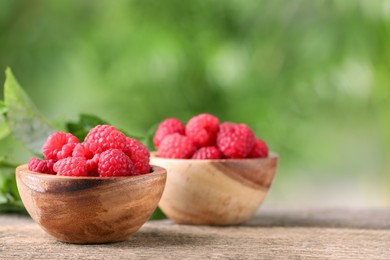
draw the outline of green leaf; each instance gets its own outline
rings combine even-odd
[[[98,125],[108,124],[106,121],[96,116],[88,114],[80,114],[78,122],[70,122],[66,123],[66,127],[67,131],[71,133],[77,137],[80,141],[84,140],[85,137],[90,129]]]
[[[18,202],[10,203],[0,203],[0,213],[14,213],[27,214],[27,212],[23,205],[21,201],[16,201]]]
[[[7,203],[7,197],[4,195],[0,193],[0,205],[3,204]]]
[[[157,207],[155,211],[153,213],[149,219],[150,220],[157,220],[166,218],[165,214],[163,213],[159,207]]]
[[[94,127],[98,125],[106,125],[110,124],[106,121],[96,116],[87,114],[80,114],[80,117],[78,122],[70,122],[66,123],[66,127],[67,131],[75,136],[81,141],[87,136],[89,130]]]
[[[0,139],[2,139],[9,135],[10,133],[11,132],[5,117],[2,113],[0,116]],[[1,111],[1,107],[0,109]]]
[[[10,130],[8,125],[6,121],[5,114],[6,113],[8,109],[4,102],[2,101],[0,101],[0,139],[2,139],[10,134]]]
[[[106,121],[94,115],[86,114],[80,114],[78,122],[70,122],[66,123],[66,127],[67,131],[78,137],[80,141],[84,139],[88,133],[90,129],[98,125],[104,125],[104,124],[108,125],[110,124]],[[141,140],[145,137],[128,133],[122,129],[117,129],[119,130],[127,136],[133,138],[140,140]]]
[[[48,136],[56,131],[56,130],[41,114],[28,96],[21,87],[15,78],[10,68],[6,68],[6,78],[4,86],[4,101],[7,108],[7,121],[13,135],[24,143],[26,147],[35,153],[41,153],[41,148]]]
[[[7,108],[7,107],[3,101],[0,101],[0,114],[2,114],[2,115],[6,113],[8,109]]]
[[[106,121],[96,116],[87,114],[80,114],[78,122],[70,122],[66,124],[67,130],[72,133],[74,132],[83,131],[88,131],[92,128],[98,125],[107,124],[108,124]]]
[[[22,202],[17,188],[15,176],[15,167],[11,167],[12,164],[2,161],[0,167],[0,213],[27,213]]]

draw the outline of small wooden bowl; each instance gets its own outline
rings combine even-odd
[[[152,166],[153,172],[148,174],[138,176],[105,178],[97,177],[68,177],[37,173],[29,171],[27,165],[23,165],[16,168],[16,177],[18,189],[23,203],[31,217],[48,233],[60,241],[74,243],[106,243],[126,240],[129,236],[137,231],[148,219],[156,208],[163,192],[166,180],[166,170],[157,166]]]
[[[278,154],[272,153],[267,158],[255,159],[233,159],[211,160],[195,160],[173,159],[160,158],[154,155],[151,158],[151,163],[158,165],[167,169],[167,183],[159,205],[163,212],[176,223],[181,224],[214,225],[227,225],[238,224],[246,221],[252,217],[264,199],[270,187],[277,170],[278,158]]]

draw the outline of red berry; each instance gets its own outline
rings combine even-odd
[[[221,152],[228,158],[246,158],[252,149],[255,143],[256,139],[251,129],[247,125],[243,124],[235,124],[227,122],[220,125],[220,130],[217,137],[217,145]]]
[[[255,145],[253,147],[251,151],[248,156],[248,158],[261,158],[268,157],[268,147],[266,143],[262,140],[260,139],[256,139]]]
[[[222,157],[222,155],[218,148],[214,146],[210,146],[206,147],[203,147],[197,150],[192,157],[192,159],[221,159]]]
[[[126,136],[118,130],[113,126],[107,125],[98,125],[90,130],[85,139],[83,143],[90,143],[96,145],[101,151],[105,151],[109,149],[118,149],[123,150],[125,147]]]
[[[43,160],[36,158],[31,158],[28,165],[28,169],[31,171],[43,173],[52,174],[56,174],[53,169],[54,161],[55,160]]]
[[[63,159],[69,157],[71,157],[74,149],[77,144],[78,146],[78,143],[67,143],[69,144],[65,144],[62,148],[61,151],[58,152],[57,155],[58,160]]]
[[[97,173],[97,169],[98,165],[99,157],[101,150],[97,143],[90,143],[85,142],[77,144],[73,151],[72,156],[75,157],[82,157],[86,159],[86,161],[88,172],[94,175],[93,172]]]
[[[191,118],[187,123],[185,131],[187,136],[192,139],[195,145],[199,147],[210,146],[215,145],[216,139],[219,129],[219,119],[213,115],[207,114],[201,114]]]
[[[35,172],[44,173],[46,173],[47,170],[47,166],[46,161],[36,158],[35,159],[34,157],[30,159],[28,166],[28,170]]]
[[[47,168],[46,173],[55,175],[57,173],[54,170],[54,165],[56,161],[52,160],[46,160],[46,164]]]
[[[177,133],[169,135],[163,139],[159,146],[158,151],[158,155],[159,157],[168,158],[174,158],[187,159],[192,157],[196,150],[196,146],[193,143],[191,139],[187,137]]]
[[[129,157],[122,151],[118,149],[110,149],[100,154],[98,166],[98,170],[99,176],[104,177],[127,176],[137,175],[137,173],[135,172],[133,164]]]
[[[69,133],[57,132],[56,132],[49,136],[47,140],[43,146],[43,154],[46,160],[57,160],[71,156],[73,150],[75,144],[79,143],[79,141],[76,137]]]
[[[57,161],[54,165],[54,171],[57,172],[57,175],[64,176],[87,176],[88,174],[87,168],[86,166],[86,162],[85,158],[79,157],[69,157]]]
[[[179,120],[175,118],[169,118],[160,123],[160,124],[157,129],[153,140],[155,148],[158,149],[160,144],[165,137],[172,134],[177,133],[184,135],[185,133],[185,125]]]
[[[97,143],[92,143],[85,142],[77,144],[73,151],[72,156],[75,157],[83,157],[87,159],[91,159],[95,156],[94,155],[102,152]]]
[[[220,127],[220,131],[233,131],[231,130],[237,126],[237,124],[230,122],[225,122],[221,124]]]
[[[150,155],[150,154],[147,147],[137,140],[132,138],[127,137],[126,140],[126,147],[124,151],[126,155],[130,158],[133,163],[135,171],[139,174],[145,174],[150,172],[151,168],[149,163]]]
[[[88,175],[89,175],[93,176],[98,175],[98,164],[100,156],[100,154],[95,154],[93,158],[89,159],[86,160],[87,169],[88,171]]]

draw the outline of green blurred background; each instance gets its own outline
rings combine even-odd
[[[234,0],[186,1],[174,0],[156,1],[146,0],[86,1],[0,0],[0,70],[10,66],[21,83],[45,116],[52,120],[76,120],[80,113],[94,114],[129,132],[143,134],[156,123],[167,117],[176,117],[185,121],[197,113],[209,112],[223,120],[246,123],[281,156],[280,167],[277,178],[266,203],[275,205],[390,206],[390,1],[300,0],[289,1],[275,0]],[[29,155],[10,146],[10,153],[16,149],[19,161],[26,161]],[[4,74],[0,73],[0,82],[4,82]]]

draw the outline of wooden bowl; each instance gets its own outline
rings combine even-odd
[[[267,158],[255,159],[233,159],[211,160],[192,160],[159,158],[153,154],[151,158],[151,163],[163,167],[167,170],[167,183],[161,199],[159,205],[163,212],[176,223],[181,224],[214,225],[227,225],[238,224],[246,221],[252,217],[264,199],[270,187],[276,173],[278,161],[278,155],[272,152]]]
[[[105,243],[125,240],[139,229],[148,219],[156,208],[163,192],[166,180],[166,170],[157,166],[152,166],[153,173],[138,176],[105,178],[99,177],[68,177],[37,173],[29,171],[27,165],[23,165],[16,168],[16,177],[18,189],[23,203],[31,217],[36,222],[48,233],[60,241],[74,243]]]

